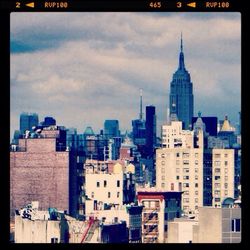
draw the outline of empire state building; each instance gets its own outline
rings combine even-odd
[[[182,36],[181,38],[181,42],[179,60],[179,66],[177,70],[173,75],[173,78],[170,87],[170,99],[169,97],[170,104],[169,102],[170,110],[170,117],[177,117],[178,120],[183,122],[183,129],[191,129],[191,125],[193,114],[193,104],[194,100],[193,93],[193,84],[192,84],[189,72],[186,70],[184,62],[184,58],[183,47]]]

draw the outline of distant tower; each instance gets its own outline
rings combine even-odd
[[[155,106],[146,106],[146,141],[147,153],[148,155],[152,155],[154,148],[154,147],[156,144],[156,117]]]
[[[142,120],[143,120],[142,106],[142,89],[140,89],[140,112],[139,119]]]
[[[170,117],[177,117],[179,121],[183,121],[183,129],[191,129],[192,120],[193,114],[193,104],[194,100],[193,95],[193,84],[192,84],[189,72],[185,69],[184,59],[183,46],[182,36],[181,35],[181,40],[179,60],[179,66],[177,70],[173,75],[173,77],[172,81],[170,85],[170,99],[169,97],[170,103],[169,102],[170,112]]]
[[[37,126],[39,121],[38,116],[39,115],[35,113],[31,113],[23,112],[20,116],[20,131],[22,135],[25,131],[25,130],[29,130],[31,131],[33,126]]]

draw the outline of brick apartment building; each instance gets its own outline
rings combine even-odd
[[[74,154],[66,146],[66,131],[57,126],[53,126],[42,129],[39,134],[27,135],[23,138],[19,139],[19,144],[16,146],[11,148],[10,157],[10,212],[12,217],[17,209],[19,209],[32,201],[39,201],[40,207],[45,210],[51,207],[57,208],[60,211],[66,211],[72,215],[76,215],[77,198],[76,164]]]

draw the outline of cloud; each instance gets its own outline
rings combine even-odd
[[[37,112],[41,118],[48,115],[54,116],[60,124],[69,127],[76,127],[79,132],[83,132],[86,126],[91,125],[97,133],[103,127],[104,119],[119,119],[122,130],[131,130],[131,120],[138,117],[139,109],[139,89],[143,88],[143,105],[155,105],[158,119],[158,126],[166,120],[166,109],[168,104],[169,86],[178,64],[180,33],[183,32],[184,42],[185,65],[191,76],[194,88],[195,100],[195,111],[201,110],[203,115],[212,114],[223,117],[226,111],[235,121],[240,107],[240,38],[241,34],[240,15],[236,13],[103,13],[86,13],[11,13],[11,42],[12,46],[11,63],[11,131],[19,127],[17,117],[22,111]]]

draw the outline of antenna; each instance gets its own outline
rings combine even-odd
[[[139,117],[141,121],[143,119],[142,106],[142,89],[140,89],[140,114]]]

